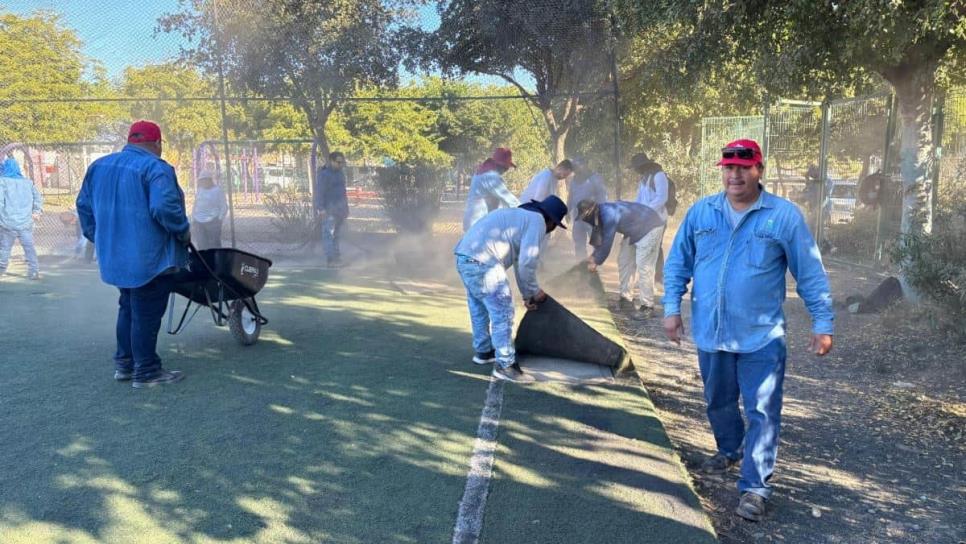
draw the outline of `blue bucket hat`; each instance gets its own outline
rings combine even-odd
[[[542,201],[533,200],[520,206],[522,208],[533,210],[541,212],[544,216],[557,226],[566,230],[567,228],[562,222],[568,211],[568,207],[561,199],[554,195],[551,195]]]

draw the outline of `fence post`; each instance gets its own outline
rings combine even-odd
[[[233,184],[231,168],[230,149],[227,126],[227,114],[223,62],[224,52],[218,43],[218,58],[217,62],[219,81],[219,91],[221,118],[222,134],[225,156],[225,167],[227,186],[227,198],[228,202],[231,244],[232,248],[236,248],[235,209],[233,195]],[[217,30],[218,8],[218,3],[216,0],[213,4],[215,24]]]
[[[932,126],[933,130],[932,136],[933,140],[932,167],[932,188],[931,203],[933,222],[935,222],[935,213],[940,179],[943,150],[943,140],[945,125],[945,112],[946,92],[941,92],[935,99],[936,105],[933,110]]]
[[[828,151],[830,132],[830,104],[828,99],[824,99],[821,105],[821,136],[819,166],[820,192],[816,209],[815,238],[820,248],[824,230],[824,210],[828,181],[827,177],[828,157]]]
[[[882,166],[882,174],[891,181],[892,177],[889,173],[891,168],[892,148],[892,142],[896,127],[896,102],[894,94],[890,94],[888,98],[887,107],[888,114]],[[884,187],[880,187],[879,196],[880,201],[877,210],[876,227],[873,250],[873,259],[876,264],[882,264],[884,245],[881,234],[884,209],[882,204],[883,192]]]
[[[770,106],[770,100],[767,92],[764,97],[762,135],[764,170],[764,176],[763,174],[766,188],[769,177],[770,170],[769,157],[769,151],[770,147],[769,142],[769,128]],[[776,185],[772,190],[773,193],[778,194]]]
[[[618,70],[616,56],[616,39],[614,39],[611,48],[611,74],[613,85],[613,90],[614,112],[615,117],[614,124],[614,149],[615,173],[617,200],[620,200],[622,195],[622,181],[621,132],[621,119],[620,98],[618,76]]]

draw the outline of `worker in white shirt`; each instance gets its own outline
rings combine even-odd
[[[559,182],[568,178],[574,173],[574,167],[570,160],[564,159],[552,168],[545,168],[532,177],[527,186],[520,195],[520,202],[524,203],[532,201],[542,201],[552,195],[559,196]]]

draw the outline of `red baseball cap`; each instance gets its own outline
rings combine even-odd
[[[161,140],[161,129],[156,123],[144,120],[139,120],[131,125],[128,136],[128,143],[134,143],[155,142]]]
[[[740,139],[728,143],[722,150],[722,159],[716,164],[719,166],[736,165],[743,166],[752,166],[763,163],[763,157],[759,145],[756,141],[749,139]]]
[[[499,165],[505,168],[516,167],[516,166],[512,161],[512,152],[509,148],[499,147],[493,151],[491,159]]]

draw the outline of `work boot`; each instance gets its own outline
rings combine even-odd
[[[651,317],[655,314],[655,310],[652,306],[642,305],[639,308],[639,313],[640,317],[647,318]]]
[[[704,461],[701,467],[702,472],[709,474],[720,474],[726,472],[731,467],[738,464],[742,459],[731,459],[719,452]]]
[[[623,310],[634,310],[634,305],[633,301],[620,297],[618,304],[618,309]]]
[[[116,370],[114,374],[114,379],[117,381],[130,381],[133,377],[133,372]]]
[[[171,371],[162,370],[159,374],[152,378],[145,380],[135,380],[131,383],[133,388],[149,388],[157,386],[176,383],[184,379],[184,375],[183,372],[175,370]]]
[[[746,520],[754,522],[760,521],[763,517],[765,513],[765,499],[760,495],[750,492],[746,492],[741,495],[739,503],[735,511],[737,515]]]
[[[472,360],[474,364],[483,365],[493,363],[496,359],[495,350],[491,350],[483,353],[476,353]]]
[[[494,366],[493,374],[499,379],[510,381],[516,383],[532,383],[536,380],[531,376],[523,372],[518,363],[515,363],[507,367]]]

